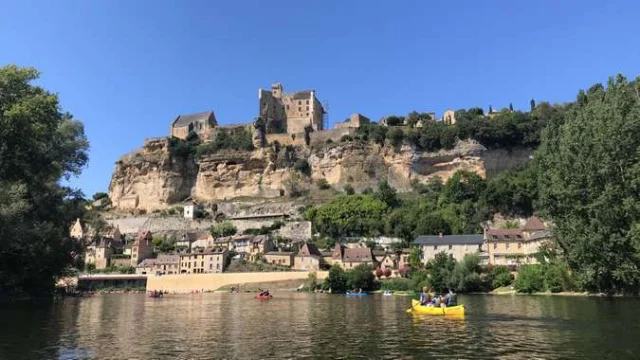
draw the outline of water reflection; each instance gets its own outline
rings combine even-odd
[[[204,294],[168,296],[159,300],[139,295],[111,295],[49,303],[4,305],[0,310],[0,359],[165,358],[283,358],[302,357],[325,358],[415,358],[441,357],[474,358],[634,358],[640,349],[637,339],[640,335],[638,299],[604,299],[561,297],[487,296],[461,296],[459,300],[467,305],[467,317],[462,319],[404,313],[410,305],[410,298],[374,296],[359,298],[320,294],[279,293],[273,300],[261,301],[248,294]]]

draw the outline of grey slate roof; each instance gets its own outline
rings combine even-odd
[[[213,114],[214,113],[211,111],[199,113],[186,115],[179,115],[173,122],[172,126],[177,127],[188,126],[191,122],[203,121],[209,119]]]
[[[311,94],[311,90],[306,90],[302,91],[299,91],[294,93],[293,95],[293,99],[298,100],[303,100],[310,99]]]
[[[457,244],[462,245],[466,244],[473,245],[480,245],[484,243],[484,239],[482,234],[469,234],[465,235],[445,235],[441,237],[438,235],[426,235],[418,236],[414,242],[414,244],[421,245],[450,245]]]

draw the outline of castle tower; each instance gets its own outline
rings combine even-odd
[[[274,98],[279,99],[282,97],[283,91],[283,87],[280,83],[276,83],[272,85],[272,95]]]

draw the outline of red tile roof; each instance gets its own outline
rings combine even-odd
[[[523,228],[523,230],[528,231],[537,231],[546,230],[546,226],[544,224],[540,219],[535,216],[531,216],[527,221]]]

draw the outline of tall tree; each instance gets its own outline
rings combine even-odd
[[[509,108],[510,112],[513,112],[513,106],[511,102],[510,101]]]
[[[74,192],[60,185],[60,180],[79,174],[88,159],[87,152],[88,146],[82,123],[74,120],[70,114],[61,112],[57,95],[31,83],[40,76],[34,68],[21,68],[11,65],[0,68],[0,296],[50,294],[56,279],[72,261],[71,251],[72,245],[68,232],[72,221],[64,210],[69,208],[65,200],[66,196],[74,197]]]
[[[536,103],[534,99],[532,98],[530,101],[530,111],[533,111],[535,109],[536,105]]]
[[[563,121],[559,124],[550,123],[544,133],[543,141],[537,155],[540,203],[545,211],[555,222],[554,232],[560,247],[564,252],[570,265],[587,289],[594,291],[637,293],[640,288],[640,229],[640,160],[640,78],[631,84],[622,76],[609,80],[607,88],[599,84],[578,95],[578,101],[565,112]]]

